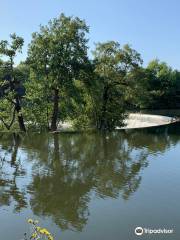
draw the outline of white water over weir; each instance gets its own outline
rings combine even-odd
[[[125,129],[142,128],[148,127],[159,126],[169,124],[177,121],[177,119],[175,118],[165,116],[157,115],[146,114],[136,113],[131,113],[133,114],[129,114],[128,118],[124,121],[126,125],[125,126],[121,128],[116,128],[119,129]]]
[[[142,128],[158,126],[170,124],[176,122],[180,120],[176,118],[159,115],[144,114],[138,113],[132,113],[130,114],[129,114],[127,119],[123,122],[125,122],[125,126],[121,128],[117,127],[117,129],[131,129]],[[63,123],[61,122],[58,127],[58,131],[56,132],[63,131],[74,131],[73,127],[72,129],[72,124],[69,122],[65,122]]]

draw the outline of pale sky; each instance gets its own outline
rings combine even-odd
[[[109,40],[113,40],[117,41],[121,44],[129,43],[134,48],[141,54],[145,65],[154,58],[158,58],[161,60],[166,62],[171,66],[180,70],[180,1],[178,0],[93,0],[11,0],[0,0],[0,40],[8,39],[10,33],[16,32],[19,35],[23,37],[25,41],[25,45],[23,49],[23,54],[18,56],[16,62],[18,62],[26,58],[28,44],[31,40],[31,34],[39,29],[39,24],[46,25],[50,19],[56,17],[63,12],[67,15],[72,15],[77,16],[85,20],[90,27],[89,39],[89,44],[90,50],[93,50],[95,42],[103,42]]]

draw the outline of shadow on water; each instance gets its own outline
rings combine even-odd
[[[81,231],[88,221],[89,211],[88,206],[93,194],[98,198],[116,198],[121,197],[127,201],[136,191],[141,183],[144,168],[149,164],[148,155],[163,153],[171,146],[175,146],[179,141],[180,127],[179,123],[160,127],[135,130],[126,130],[105,134],[92,133],[76,134],[32,134],[25,136],[2,134],[0,137],[0,212],[2,206],[9,206],[14,204],[14,211],[19,212],[24,208],[30,207],[35,215],[42,216],[51,217],[56,224],[62,229],[72,229]],[[30,181],[26,182],[27,174],[31,166],[31,172]],[[17,179],[24,179],[18,186]]]

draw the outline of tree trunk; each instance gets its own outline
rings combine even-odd
[[[102,110],[100,122],[99,129],[104,131],[107,130],[108,130],[108,122],[106,114],[107,112],[107,108],[108,96],[108,92],[109,88],[106,86],[104,89],[103,97],[103,101]]]
[[[17,113],[18,117],[18,121],[20,130],[24,132],[26,132],[26,128],[24,123],[24,119],[21,111],[21,107],[20,102],[18,97],[16,97],[16,102],[15,109]]]
[[[54,89],[54,100],[53,98],[54,103],[53,108],[53,112],[51,122],[51,131],[56,131],[57,129],[58,112],[59,108],[59,91],[58,89]]]
[[[24,120],[22,114],[20,114],[20,116],[18,112],[18,119],[19,126],[21,131],[26,132],[26,128],[24,122]]]
[[[18,95],[15,98],[15,111],[17,112],[18,118],[19,127],[21,131],[26,132],[26,128],[24,123],[24,119],[22,114],[21,109],[20,99]],[[13,59],[11,56],[10,61],[11,65],[10,63],[11,72],[10,85],[11,90],[13,91],[15,90],[14,79],[13,63]],[[13,125],[13,122],[12,123]]]

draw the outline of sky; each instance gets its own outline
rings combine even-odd
[[[9,34],[16,32],[16,33],[24,38],[25,42],[22,54],[17,56],[16,63],[26,59],[27,53],[27,47],[31,40],[31,34],[39,29],[39,24],[46,25],[50,19],[59,16],[62,12],[69,16],[77,16],[85,20],[90,29],[88,36],[89,40],[89,52],[94,49],[94,43],[112,40],[118,41],[122,45],[128,43],[141,54],[145,66],[153,59],[158,58],[159,60],[167,62],[172,68],[180,69],[180,0],[25,0],[0,0],[0,40],[9,39]]]

